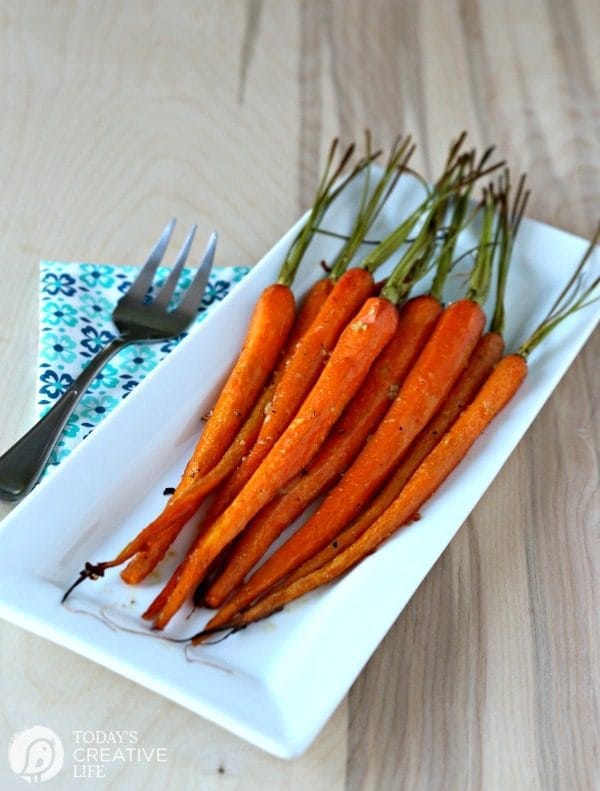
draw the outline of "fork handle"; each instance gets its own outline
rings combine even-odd
[[[97,354],[52,407],[31,429],[0,457],[0,499],[11,501],[19,500],[31,490],[38,480],[54,447],[60,437],[66,423],[82,396],[98,373],[104,366],[119,350],[132,341],[126,338],[118,337],[111,341]]]

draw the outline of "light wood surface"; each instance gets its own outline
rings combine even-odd
[[[441,162],[448,140],[464,127],[478,147],[493,142],[517,170],[527,170],[533,193],[528,215],[590,238],[600,213],[600,6],[592,0],[448,0],[305,0],[211,0],[188,2],[3,0],[0,6],[0,284],[0,448],[6,448],[33,420],[37,330],[37,269],[39,259],[139,262],[166,218],[176,214],[185,226],[199,218],[201,234],[220,228],[220,264],[253,263],[308,205],[328,142],[337,133],[347,142],[370,127],[378,144],[388,145],[398,131],[411,131],[420,143],[416,163],[430,176]],[[16,627],[0,625],[1,711],[0,777],[3,788],[23,787],[6,766],[6,745],[12,732],[33,724],[47,724],[68,742],[74,729],[137,730],[141,745],[167,747],[168,762],[151,770],[144,764],[110,768],[110,781],[57,778],[53,787],[171,788],[324,790],[393,789],[457,791],[541,789],[588,790],[598,787],[598,679],[600,636],[598,628],[598,403],[600,380],[597,336],[586,347],[508,463],[414,597],[313,746],[296,762],[282,762],[140,687]]]

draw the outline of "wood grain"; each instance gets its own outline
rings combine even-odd
[[[219,263],[253,263],[309,204],[330,137],[360,139],[367,124],[379,145],[388,145],[398,132],[412,132],[419,144],[416,163],[431,177],[443,159],[448,140],[464,127],[475,146],[494,143],[516,170],[526,170],[534,193],[527,214],[589,238],[600,214],[600,6],[590,0],[447,0],[295,0],[247,0],[88,2],[6,0],[0,6],[0,81],[3,99],[0,126],[0,256],[2,327],[0,334],[1,448],[14,441],[33,419],[37,321],[37,261],[43,259],[139,262],[166,218],[176,214],[184,226],[199,218],[202,235],[215,225],[220,229]],[[169,762],[152,773],[142,765],[111,769],[111,788],[424,790],[591,789],[598,785],[600,633],[598,627],[599,421],[600,372],[597,335],[585,348],[507,465],[413,598],[313,747],[294,763],[279,762],[178,707],[62,649],[6,624],[0,627],[2,739],[33,723],[47,724],[66,739],[74,729],[136,729],[143,745],[168,747]],[[2,787],[21,786],[0,757]],[[82,782],[64,777],[60,788],[80,788]]]

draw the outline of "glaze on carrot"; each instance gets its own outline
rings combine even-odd
[[[466,365],[483,329],[485,317],[479,302],[465,299],[454,303],[443,312],[430,338],[404,382],[396,398],[375,433],[339,483],[328,495],[312,517],[304,524],[269,558],[254,573],[244,585],[217,613],[218,622],[224,623],[327,545],[363,510],[377,489],[381,486],[419,432],[433,415]]]
[[[158,628],[164,627],[195,587],[202,579],[213,560],[244,528],[256,513],[274,497],[278,490],[311,461],[331,428],[366,376],[373,361],[395,333],[398,319],[396,308],[386,299],[371,297],[364,305],[342,334],[321,375],[291,423],[276,443],[257,471],[232,503],[199,539],[176,572],[177,583],[167,602],[155,619],[154,625]]]
[[[200,642],[210,634],[226,628],[238,629],[247,624],[267,616],[297,598],[339,577],[377,549],[379,545],[401,527],[411,521],[425,502],[429,499],[465,456],[475,441],[515,394],[526,376],[527,366],[523,357],[517,354],[503,358],[496,367],[473,402],[461,415],[450,430],[421,464],[394,501],[366,531],[346,549],[317,570],[278,589],[238,615],[223,619],[221,612],[207,624],[205,632],[198,635],[193,642]]]
[[[248,455],[215,498],[206,517],[208,523],[212,522],[230,503],[250,478],[289,424],[309,391],[317,379],[330,353],[344,328],[374,290],[374,279],[368,271],[355,268],[346,272],[334,286],[316,319],[297,345],[280,378],[267,411],[257,440]]]
[[[230,446],[217,464],[204,476],[193,481],[179,497],[170,500],[163,512],[144,529],[127,549],[127,556],[131,557],[138,552],[121,574],[122,579],[129,584],[140,584],[162,559],[187,522],[196,512],[206,497],[235,470],[253,446],[260,432],[266,409],[271,402],[277,381],[298,341],[312,324],[333,286],[330,278],[321,278],[310,288],[301,304],[280,361],[273,375],[271,383],[264,389],[247,420]]]
[[[211,607],[218,607],[239,584],[281,532],[297,518],[309,504],[330,487],[344,471],[362,447],[369,433],[377,426],[397,392],[400,384],[431,332],[442,310],[440,303],[432,297],[420,296],[409,301],[400,312],[396,333],[374,364],[366,380],[335,426],[318,453],[306,470],[287,486],[284,492],[262,510],[252,521],[240,537],[223,572],[210,587],[206,595],[206,603]]]
[[[472,400],[503,354],[504,344],[501,335],[495,332],[488,332],[480,339],[469,361],[468,366],[452,388],[442,407],[412,443],[408,452],[393,475],[367,508],[358,516],[356,520],[321,551],[301,565],[295,572],[285,579],[283,584],[286,585],[319,568],[338,554],[351,544],[380,516],[399,494],[408,480],[465,408]]]

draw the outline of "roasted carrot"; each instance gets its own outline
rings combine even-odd
[[[249,453],[215,498],[206,517],[208,523],[212,522],[229,504],[249,479],[294,417],[304,398],[316,381],[341,332],[365,301],[374,291],[374,279],[368,271],[355,268],[346,272],[335,285],[318,316],[307,332],[298,343],[278,383],[267,411],[257,440]]]
[[[458,156],[460,142],[451,147],[445,172],[437,181],[437,191],[431,194],[362,261],[360,269],[346,271],[337,283],[317,320],[298,347],[295,356],[288,364],[274,395],[272,404],[255,445],[248,456],[217,494],[205,518],[206,523],[214,521],[232,501],[258,467],[289,422],[323,365],[323,356],[329,352],[349,318],[349,313],[344,311],[348,293],[361,294],[353,289],[357,280],[374,291],[374,281],[366,278],[372,273],[406,242],[408,236],[425,212],[429,212],[429,227],[423,230],[418,243],[411,246],[407,263],[412,264],[420,256],[427,258],[430,253],[432,231],[431,218],[438,217],[440,209],[445,207],[451,195],[462,185],[466,170],[472,165],[470,154]],[[356,227],[333,269],[334,275],[340,265],[347,266],[364,234],[381,208],[380,188],[387,185],[386,174],[390,179],[399,157],[398,152],[394,152],[383,178],[375,190],[362,216],[359,212],[358,234]],[[405,269],[399,266],[395,271],[395,282],[388,279],[386,296],[398,304],[401,293],[406,291]],[[474,179],[474,174],[469,172],[467,181]],[[358,308],[358,302],[352,304],[353,311]],[[404,158],[400,166],[407,166]],[[338,289],[341,296],[336,300]]]
[[[366,298],[374,293],[375,287],[371,274],[385,260],[374,255],[370,261],[369,271],[355,270],[346,271],[348,266],[378,215],[414,150],[408,138],[396,140],[383,175],[369,195],[369,171],[365,178],[361,203],[351,234],[333,262],[327,281],[331,282],[331,292],[318,321],[313,323],[310,332],[305,332],[302,342],[286,365],[275,392],[261,432],[252,450],[215,498],[206,516],[205,522],[210,523],[225,509],[249,479],[293,417],[304,396],[314,383],[341,331]],[[367,133],[367,156],[371,157],[370,137]],[[402,244],[402,238],[398,237],[397,244]]]
[[[155,624],[160,627],[165,624],[171,616],[174,611],[179,607],[181,602],[177,603],[179,598],[184,594],[180,593],[185,589],[185,584],[174,584],[172,579],[168,586],[170,594],[167,601],[162,608],[156,619]],[[396,302],[406,286],[403,267],[398,267],[391,276],[382,292],[382,297],[386,299],[389,298]],[[429,247],[429,241],[430,228],[417,235],[417,243],[412,246],[402,259],[410,264],[414,268],[415,262],[419,260],[419,255],[423,255],[423,248]],[[447,200],[447,193],[443,192],[437,199],[433,201],[430,213],[436,211],[439,202]],[[258,510],[276,494],[277,489],[271,489],[271,493],[268,499],[263,501],[259,507],[254,510],[252,517],[256,514]],[[145,616],[150,617],[150,612],[153,616],[157,610],[158,604],[156,601]],[[207,567],[202,567],[199,573],[199,581],[203,580],[207,571]],[[230,540],[237,536],[247,522],[240,526],[231,536]],[[236,512],[236,502],[234,499],[230,507]],[[483,289],[480,283],[477,287],[483,296]],[[165,596],[160,596],[161,604],[164,602]],[[203,536],[208,536],[210,532],[203,531]],[[181,569],[176,572],[175,576],[182,574]],[[462,167],[459,171],[459,175],[462,179]],[[481,256],[482,260],[487,257],[487,253]],[[313,448],[313,456],[317,449],[319,448]],[[188,576],[191,580],[192,572],[191,571]],[[480,313],[482,315],[481,308],[477,306]],[[263,428],[268,424],[265,420]],[[181,566],[185,567],[186,561]],[[474,272],[478,271],[476,266]],[[220,548],[225,547],[225,543]],[[493,205],[491,208],[493,214]],[[202,542],[202,536],[199,541]],[[473,286],[473,294],[475,290]],[[218,519],[214,523],[218,523]]]
[[[196,604],[205,600],[211,607],[218,607],[262,556],[271,544],[303,511],[310,503],[329,488],[357,454],[368,434],[379,422],[402,380],[431,331],[442,308],[440,301],[444,281],[450,269],[452,255],[458,234],[463,227],[470,187],[457,197],[456,206],[438,258],[439,270],[434,281],[431,298],[423,296],[410,302],[400,314],[400,321],[395,337],[378,358],[365,382],[309,467],[287,485],[282,493],[256,516],[233,545],[228,548],[214,572],[215,582],[210,587],[205,579],[193,598]],[[436,249],[436,235],[445,215],[435,203],[419,234],[397,267],[398,286],[393,295],[401,304],[413,284],[427,268],[427,261]]]
[[[311,461],[333,425],[366,376],[373,361],[393,336],[398,320],[396,308],[386,299],[374,297],[367,300],[353,321],[346,327],[316,384],[306,398],[294,419],[276,443],[260,467],[233,502],[198,540],[176,572],[177,583],[168,600],[156,618],[155,625],[158,629],[164,627],[202,578],[213,560],[224,547],[237,536],[255,514],[274,497],[278,490]]]
[[[493,233],[495,202],[487,194],[480,248],[469,282],[468,298],[456,302],[444,311],[431,336],[402,385],[398,394],[373,436],[339,483],[327,496],[314,515],[269,558],[259,567],[241,589],[226,602],[216,616],[217,622],[224,623],[320,551],[342,531],[365,507],[372,496],[381,486],[407,451],[411,443],[438,409],[456,380],[463,371],[484,327],[485,316],[480,304],[487,294],[491,272],[491,255],[488,245]],[[395,292],[399,285],[399,278],[392,277],[385,288]]]
[[[308,503],[307,499],[314,477],[310,474],[303,478],[301,486],[302,496],[297,492],[288,492],[284,498],[288,505],[280,503],[267,506],[265,516],[258,515],[246,532],[250,534],[240,537],[241,547],[233,551],[228,576],[233,572],[233,566],[237,567],[235,575],[236,583],[240,581],[240,574],[245,574],[260,558],[271,542],[303,509]],[[122,574],[124,581],[138,583],[153,569],[185,522],[194,513],[193,498],[187,498],[182,507],[183,517],[168,532],[156,537],[152,546],[139,555]],[[346,436],[338,445],[338,451],[332,455],[338,460],[339,471],[334,473],[333,458],[325,466],[333,480],[359,448],[361,427],[365,426],[364,431],[365,436],[375,423],[368,424],[369,416],[366,399],[362,398],[347,423],[355,430],[342,426],[341,430]],[[444,281],[449,269],[449,259],[453,251],[458,233],[462,227],[470,189],[458,198],[449,233],[439,256],[439,270],[432,289],[440,296]],[[438,207],[434,205],[426,225],[426,231],[422,231],[413,248],[418,253],[430,245],[442,218]],[[220,463],[217,468],[205,477],[209,480],[195,488],[201,497],[213,489],[218,476],[225,467],[224,463]],[[404,265],[398,267],[400,288],[406,290],[410,269],[415,267],[411,262],[415,255],[410,251],[404,257]],[[392,354],[403,356],[398,347],[396,352],[389,351],[385,359],[385,369],[390,375],[393,370]],[[210,602],[212,606],[220,606],[219,595],[212,589]],[[228,595],[232,588],[230,583],[221,580],[220,587]],[[323,298],[321,287],[312,298],[311,303],[316,301],[315,297]],[[314,497],[329,487],[325,480]],[[268,518],[269,525],[261,529],[256,522],[263,523]],[[308,300],[302,305],[301,314],[306,311]],[[395,292],[396,298],[401,298],[402,290]],[[409,343],[404,354],[404,360],[409,352]],[[255,538],[259,531],[262,535],[260,541]],[[381,391],[388,389],[380,382]],[[160,526],[155,523],[152,529],[156,529]],[[300,315],[297,324],[302,325]],[[254,552],[248,551],[252,544]],[[320,458],[326,458],[323,451]],[[394,384],[390,378],[389,385]],[[229,457],[222,461],[229,461]]]
[[[440,296],[423,296],[410,300],[401,310],[396,334],[374,364],[365,382],[345,411],[312,463],[253,519],[231,550],[222,571],[207,591],[205,601],[210,607],[219,607],[263,555],[272,543],[307,507],[333,484],[358,453],[371,431],[377,426],[397,392],[398,388],[430,334],[442,310]],[[394,291],[395,298],[402,302],[411,285],[427,267],[427,260],[434,250],[437,232],[443,220],[443,214],[435,204],[412,247],[402,258],[395,275],[398,285]],[[447,260],[455,246],[458,233],[463,226],[468,190],[457,202],[448,233],[438,257],[441,269],[435,279],[435,289],[440,295],[450,267]]]
[[[488,377],[474,399],[417,468],[399,494],[380,516],[352,543],[322,566],[300,578],[288,581],[240,613],[228,612],[223,607],[194,640],[199,643],[214,632],[229,628],[238,629],[249,623],[269,615],[300,596],[335,579],[358,563],[398,529],[412,520],[425,502],[429,499],[465,456],[480,435],[513,397],[527,376],[529,355],[555,327],[573,313],[599,298],[590,298],[600,284],[600,276],[584,289],[579,288],[581,274],[600,237],[599,227],[585,255],[567,284],[540,325],[516,352],[500,360]]]
[[[358,457],[335,488],[330,492],[313,516],[257,570],[237,593],[217,613],[218,622],[224,623],[333,540],[350,521],[363,509],[377,489],[381,486],[419,431],[424,427],[464,368],[481,334],[485,319],[482,308],[477,302],[465,299],[454,303],[443,312],[430,338],[404,382],[397,396],[376,431]]]
[[[441,221],[439,203],[447,204],[448,196],[444,191],[441,197],[432,201],[429,217],[416,239],[394,271],[381,295],[396,302],[404,299],[411,285],[425,269],[428,257],[432,249],[431,236],[435,237],[437,226]],[[359,401],[358,407],[348,424],[354,426],[340,444],[334,457],[333,464],[344,467],[356,453],[370,427],[374,426],[380,417],[389,399],[389,387],[380,387],[380,382],[374,385],[374,391]],[[176,582],[172,579],[168,585],[146,614],[149,618],[154,616],[165,603]],[[332,466],[327,463],[325,472],[330,477],[335,477]],[[386,369],[393,368],[392,357],[387,357]],[[430,318],[432,305],[437,303],[432,299],[427,302]],[[455,238],[447,240],[446,246],[454,246]],[[288,503],[292,502],[294,508],[298,508],[298,501],[288,499]],[[463,175],[462,165],[458,171],[459,182]],[[444,185],[445,190],[450,187],[452,181],[448,180]],[[217,510],[222,501],[217,500]],[[400,359],[406,362],[406,358],[400,355]],[[280,522],[276,530],[282,529]],[[461,208],[460,217],[465,213]],[[371,255],[370,264],[375,260]],[[398,348],[394,353],[398,357]],[[431,218],[437,218],[435,223]],[[437,305],[435,313],[439,312]],[[248,556],[244,562],[249,562]]]
[[[286,346],[276,373],[276,380],[278,380],[290,357],[296,345],[312,325],[333,288],[334,284],[329,276],[319,279],[310,287],[300,304],[296,320],[290,332]]]
[[[330,149],[325,169],[308,219],[288,253],[279,272],[278,282],[267,287],[259,297],[241,353],[214,407],[196,448],[184,471],[182,484],[177,487],[173,500],[180,496],[190,479],[204,475],[216,464],[240,429],[251,410],[263,386],[277,363],[295,316],[295,301],[291,287],[299,265],[319,223],[331,202],[369,162],[362,160],[342,183],[335,187],[335,182],[354,152],[353,144],[346,149],[337,167],[331,172],[338,146],[337,138]]]
[[[200,479],[218,463],[219,457],[223,457],[232,441],[240,429],[278,358],[293,321],[295,310],[294,297],[289,287],[274,284],[263,290],[253,312],[243,348],[238,359],[221,392],[203,433],[186,467],[180,482],[163,513],[170,518],[172,509],[174,517],[181,514],[182,509],[175,506],[195,478]],[[147,541],[164,522],[162,515],[143,530],[119,552],[113,560],[94,565],[96,575],[103,574],[106,569],[119,565],[144,548]]]
[[[399,494],[419,465],[435,446],[464,409],[472,400],[503,354],[504,344],[501,334],[494,332],[488,332],[480,339],[470,359],[467,367],[453,387],[440,410],[420,433],[410,447],[408,454],[401,461],[396,471],[367,508],[358,516],[356,520],[315,556],[306,561],[292,574],[283,581],[282,585],[287,585],[319,568],[338,554],[351,544],[380,516]]]
[[[207,592],[206,601],[209,606],[218,607],[251,569],[281,532],[298,517],[313,500],[330,487],[353,459],[364,443],[369,433],[380,421],[397,392],[400,383],[430,334],[442,310],[440,303],[432,297],[422,296],[410,300],[400,313],[397,331],[377,360],[360,390],[356,395],[307,469],[286,487],[286,491],[270,503],[255,517],[240,537],[224,570]]]
[[[458,379],[440,409],[412,443],[406,456],[402,459],[398,468],[370,505],[359,515],[355,521],[314,557],[306,561],[292,574],[285,578],[280,586],[286,585],[317,569],[342,551],[361,535],[366,529],[394,500],[420,464],[431,451],[465,408],[469,404],[504,353],[504,300],[507,276],[514,240],[530,193],[524,190],[525,176],[520,179],[513,206],[509,211],[510,180],[508,169],[500,180],[497,201],[500,210],[495,245],[498,249],[497,282],[494,311],[489,331],[478,342],[465,370]],[[449,267],[448,252],[451,245],[447,244],[440,254],[439,268],[431,290],[438,292],[442,286]],[[461,222],[465,206],[457,202],[454,221]]]
[[[335,579],[373,552],[381,543],[400,527],[410,521],[464,457],[474,442],[514,395],[525,378],[527,368],[525,359],[518,354],[506,357],[499,363],[473,402],[461,415],[450,430],[422,463],[395,500],[367,530],[346,549],[315,571],[273,592],[240,614],[225,618],[221,611],[207,624],[206,631],[197,637],[194,642],[199,642],[214,631],[230,628],[238,629],[247,624],[267,616],[293,600]]]
[[[262,292],[253,313],[244,345],[237,361],[223,388],[206,424],[200,439],[184,471],[184,478],[199,477],[211,469],[226,450],[242,425],[278,359],[294,319],[295,307],[293,295],[289,287],[274,283]]]
[[[325,168],[308,219],[293,242],[280,270],[277,283],[268,286],[259,297],[241,353],[212,410],[204,430],[177,486],[165,509],[169,510],[194,481],[204,476],[218,464],[234,439],[243,429],[245,419],[249,414],[279,358],[294,319],[295,301],[291,288],[298,267],[327,209],[339,194],[379,153],[371,154],[360,161],[345,178],[338,182],[340,174],[354,153],[354,145],[348,146],[337,165],[333,167],[339,143],[336,138],[331,145]],[[154,523],[146,528],[111,561],[93,564],[88,562],[67,594],[85,579],[94,579],[104,575],[106,570],[122,563],[144,549],[152,531],[164,523],[159,520],[159,524]],[[249,436],[255,428],[251,424],[246,432]]]
[[[286,363],[299,340],[313,322],[333,286],[333,282],[328,278],[321,278],[310,288],[301,304],[281,358],[271,382],[264,390],[242,428],[219,462],[205,476],[198,478],[176,499],[169,502],[168,507],[139,534],[135,543],[129,547],[129,557],[136,551],[138,552],[121,574],[122,579],[129,584],[139,584],[156,567],[184,526],[198,509],[205,498],[236,469],[257,439],[264,419],[265,411],[273,396],[276,384]]]
[[[287,268],[282,269],[280,280],[281,285],[285,284],[299,261],[306,246],[307,241],[318,225],[327,205],[327,201],[322,201],[317,207],[316,203],[304,229],[294,243],[294,254],[288,257]],[[108,563],[93,564],[87,563],[75,585],[87,578],[95,578],[103,575],[104,571],[112,565],[116,565],[125,558],[126,550],[118,558]],[[397,244],[398,234],[401,230],[404,235],[409,234],[412,224],[417,221],[420,211],[413,213],[401,227],[386,240],[388,248],[391,243]],[[332,185],[333,177],[328,183],[324,177],[321,187],[325,186],[324,192],[327,193]],[[343,184],[329,193],[329,199],[333,197],[343,186]],[[385,244],[380,246],[379,256],[384,256]],[[351,149],[349,149],[341,165],[340,169],[351,153]],[[331,163],[335,146],[335,142],[331,152],[328,168]],[[361,166],[355,168],[354,175],[367,163],[363,162]],[[182,490],[178,489],[176,497],[181,496]],[[345,183],[353,177],[352,173],[349,178]]]

